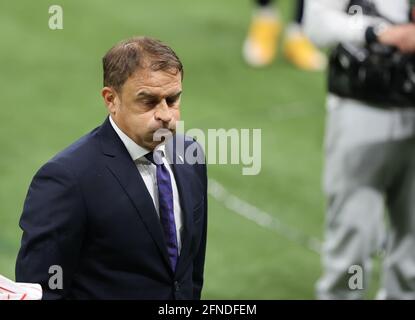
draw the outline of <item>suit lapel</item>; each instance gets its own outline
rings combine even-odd
[[[102,150],[106,157],[106,162],[108,168],[116,178],[134,205],[147,229],[158,247],[165,261],[171,269],[166,246],[159,219],[151,197],[139,172],[134,162],[131,158],[122,142],[117,135],[107,118],[101,128],[100,133]]]

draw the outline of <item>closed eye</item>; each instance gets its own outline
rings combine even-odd
[[[166,103],[170,106],[174,105],[179,99],[181,95],[181,92],[178,93],[172,96],[167,97],[166,99]]]
[[[159,102],[159,100],[155,99],[151,99],[149,100],[144,100],[143,102],[146,106],[151,107],[155,107]]]

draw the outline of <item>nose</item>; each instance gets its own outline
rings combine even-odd
[[[156,111],[155,112],[155,119],[163,122],[168,123],[172,120],[173,114],[172,116],[172,112],[165,100],[164,98],[157,107]]]

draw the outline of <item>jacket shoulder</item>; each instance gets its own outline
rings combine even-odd
[[[51,165],[56,164],[60,166],[65,168],[73,173],[81,172],[85,170],[89,167],[91,163],[94,163],[94,159],[96,159],[99,152],[99,145],[97,137],[97,130],[100,128],[98,127],[93,130],[87,134],[83,136],[50,159],[43,167],[47,167]]]

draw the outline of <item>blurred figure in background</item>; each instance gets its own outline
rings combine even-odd
[[[382,237],[384,204],[389,212],[389,228],[380,289],[377,298],[392,299],[415,299],[415,76],[415,24],[409,20],[413,11],[408,0],[312,0],[306,2],[304,26],[306,32],[315,43],[332,48],[329,67],[329,84],[324,183],[327,200],[326,232],[322,259],[324,272],[317,284],[317,296],[321,299],[363,299],[370,279],[371,257],[378,248]],[[351,277],[360,269],[362,273],[362,286],[358,282],[351,283]]]
[[[273,5],[277,0],[255,0],[255,9],[247,37],[244,43],[243,50],[243,57],[248,64],[255,67],[265,66],[271,64],[278,54],[278,46],[279,40],[283,26],[278,7]],[[300,69],[308,71],[319,71],[324,69],[326,65],[326,58],[309,40],[303,33],[302,27],[304,0],[296,0],[295,18],[290,24],[286,30],[283,48],[284,54],[287,60]]]

